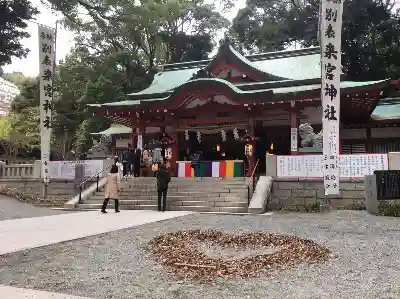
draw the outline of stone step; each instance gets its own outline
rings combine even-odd
[[[220,196],[217,194],[211,194],[193,195],[189,196],[185,195],[180,195],[168,194],[167,197],[170,200],[197,200],[195,201],[201,200],[208,201],[229,202],[248,201],[247,196],[243,196],[235,194],[231,194],[228,196]],[[139,194],[141,195],[126,194],[122,193],[119,198],[121,200],[157,200],[157,194]],[[98,200],[102,201],[104,198],[104,193],[98,193],[95,194],[86,200]]]
[[[245,181],[228,181],[224,180],[218,181],[196,180],[183,181],[175,180],[171,180],[170,184],[183,185],[204,185],[208,184],[213,185],[233,185],[231,186],[240,185],[245,185],[248,183]],[[141,185],[150,185],[155,183],[156,179],[151,180],[147,181],[135,180],[130,180],[122,179],[121,182],[124,182],[132,184]]]
[[[198,189],[190,190],[183,190],[171,188],[172,189],[168,189],[168,194],[174,195],[191,196],[200,196],[204,195],[211,194],[215,196],[228,196],[231,194],[242,196],[247,196],[248,194],[247,190],[217,190],[217,189],[209,191],[210,190],[196,190]],[[157,195],[157,190],[156,188],[144,190],[137,189],[133,189],[121,188],[121,195],[130,195],[134,196],[141,195]],[[101,189],[96,193],[104,193],[105,189]]]
[[[167,204],[167,210],[176,211],[183,211],[206,212],[214,212],[237,213],[247,213],[248,208],[238,207],[221,207],[199,206],[170,206],[169,209]],[[157,210],[157,205],[121,205],[119,210]],[[76,209],[96,209],[100,210],[102,204],[78,204]],[[112,210],[114,207],[113,203],[110,202],[107,208]]]
[[[249,205],[247,201],[229,202],[208,201],[196,200],[179,200],[175,199],[167,198],[167,206],[196,206],[219,207],[241,207],[245,208]],[[138,206],[147,205],[157,205],[157,199],[143,199],[139,200],[120,200],[120,205],[140,205]],[[84,201],[83,204],[101,204],[104,200],[98,200],[90,199]],[[110,200],[110,204],[114,202],[113,200]]]
[[[170,182],[169,185],[172,186],[184,186],[188,187],[205,186],[215,186],[220,187],[224,186],[231,187],[247,187],[248,184],[243,182],[234,184],[222,182],[222,183],[207,182],[199,181],[194,181],[192,182]],[[122,180],[121,183],[133,186],[155,186],[156,184],[156,180],[149,182],[128,181]]]
[[[167,192],[176,192],[197,193],[212,193],[214,194],[219,193],[223,193],[227,194],[228,193],[245,194],[249,193],[247,189],[235,189],[213,188],[181,188],[169,187]],[[158,189],[156,187],[150,188],[127,188],[123,186],[121,188],[122,193],[123,192],[127,192],[131,194],[134,193],[140,193],[154,192]],[[101,190],[104,191],[104,189]]]
[[[225,187],[223,186],[230,187],[247,187],[248,184],[246,184],[242,182],[238,184],[218,183],[218,184],[210,182],[204,182],[200,183],[200,181],[198,182],[185,183],[177,182],[173,182],[169,183],[169,186],[174,186],[195,187],[202,186],[221,187]],[[152,183],[134,182],[126,181],[122,180],[120,184],[133,186],[137,187],[138,186],[144,186],[146,187],[151,186],[155,186],[157,185],[157,181],[155,179]]]

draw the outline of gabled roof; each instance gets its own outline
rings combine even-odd
[[[385,98],[387,99],[382,99],[378,105],[374,110],[371,116],[373,120],[391,120],[400,119],[400,98]]]
[[[266,53],[244,56],[228,45],[221,47],[217,55],[213,59],[192,62],[169,64],[163,66],[163,70],[155,75],[152,84],[147,88],[139,92],[130,94],[134,98],[139,99],[153,97],[151,96],[160,97],[161,94],[170,93],[176,88],[182,85],[191,79],[193,75],[202,69],[210,69],[214,65],[218,64],[221,59],[229,60],[229,63],[241,65],[244,68],[257,75],[265,81],[294,80],[300,80],[320,78],[320,64],[319,66],[320,56],[319,47],[304,49]]]
[[[291,80],[267,82],[253,83],[233,85],[232,83],[221,79],[211,78],[209,79],[200,79],[194,80],[182,85],[176,89],[176,92],[183,89],[187,84],[191,85],[202,82],[208,82],[208,87],[212,84],[222,84],[227,86],[234,93],[239,96],[243,95],[244,96],[250,94],[255,95],[258,93],[263,93],[270,92],[273,96],[262,98],[264,102],[272,101],[270,99],[279,99],[288,96],[297,96],[306,93],[308,94],[313,93],[318,94],[321,90],[321,83],[316,80],[307,80],[297,81],[296,84],[291,84]],[[167,96],[166,97],[138,100],[129,100],[125,101],[100,104],[89,104],[89,106],[96,107],[131,107],[148,105],[158,103],[170,101],[171,96]],[[342,90],[345,92],[350,92],[354,89],[361,88],[373,88],[377,86],[388,84],[390,80],[381,80],[377,81],[358,82],[354,81],[342,81],[340,85]]]
[[[91,135],[109,135],[126,134],[130,134],[132,133],[132,129],[123,125],[117,124],[111,124],[111,126],[107,129],[103,131],[99,132],[91,133]]]

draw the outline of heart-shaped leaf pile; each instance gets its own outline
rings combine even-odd
[[[169,271],[176,275],[181,279],[206,280],[211,280],[217,277],[253,277],[273,269],[285,269],[301,263],[313,263],[325,261],[330,257],[330,250],[310,240],[300,238],[293,236],[289,236],[269,233],[257,232],[238,234],[230,234],[225,232],[213,230],[191,230],[165,234],[154,238],[150,243],[150,250],[159,262],[166,266]],[[236,259],[226,259],[215,257],[210,257],[196,245],[200,243],[214,246],[239,250],[255,248],[259,249],[263,247],[267,249],[273,247],[278,249],[273,252],[266,250],[267,253],[248,256]]]

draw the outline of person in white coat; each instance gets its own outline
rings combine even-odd
[[[120,180],[122,180],[124,176],[123,173],[123,165],[120,161],[119,163],[119,159],[118,156],[116,156],[114,162],[115,160],[115,165],[117,166],[118,170],[118,172]]]

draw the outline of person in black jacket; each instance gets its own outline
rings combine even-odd
[[[142,153],[140,148],[138,148],[135,150],[134,163],[134,175],[135,177],[139,177],[140,175],[140,169],[141,159]]]
[[[157,180],[158,201],[158,211],[162,211],[164,212],[166,208],[166,198],[168,189],[168,185],[171,179],[169,173],[164,164],[162,164],[156,176]],[[161,197],[162,199],[162,205],[161,202]]]
[[[134,149],[132,148],[130,144],[128,146],[127,158],[128,164],[128,173],[133,176],[134,175],[135,153]]]

